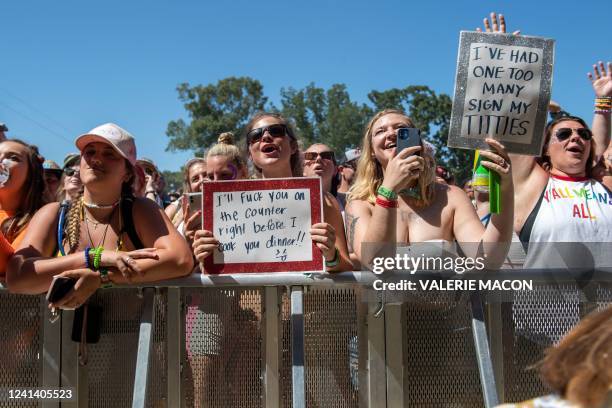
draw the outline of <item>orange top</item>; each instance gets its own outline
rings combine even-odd
[[[8,261],[14,252],[14,249],[18,247],[23,239],[27,230],[27,226],[17,236],[12,243],[9,243],[5,236],[0,232],[0,278],[4,278]],[[0,209],[0,225],[10,215],[5,211]]]

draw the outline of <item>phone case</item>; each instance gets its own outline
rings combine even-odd
[[[51,286],[47,294],[46,298],[49,303],[53,303],[59,301],[70,292],[76,283],[76,279],[72,278],[60,277],[56,277],[53,281]]]
[[[397,145],[396,152],[398,153],[406,148],[416,146],[420,146],[421,144],[420,130],[415,128],[398,128],[398,133],[396,145]]]

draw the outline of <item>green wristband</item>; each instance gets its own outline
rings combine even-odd
[[[96,248],[94,252],[94,256],[93,265],[95,270],[100,270],[100,268],[101,256],[104,249],[104,248],[100,246]]]
[[[377,191],[377,194],[389,200],[393,201],[398,199],[398,194],[393,191],[383,186],[380,186]]]
[[[339,252],[337,248],[335,248],[335,252],[334,257],[331,261],[327,261],[326,259],[325,263],[326,267],[331,268],[332,268],[338,265],[339,263]]]

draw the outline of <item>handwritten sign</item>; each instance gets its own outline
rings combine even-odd
[[[483,139],[490,137],[502,141],[509,152],[533,155],[539,155],[541,151],[549,101],[552,75],[554,40],[535,37],[516,36],[504,34],[469,32],[461,32],[457,71],[448,145],[454,147],[473,149],[490,149]]]
[[[203,209],[204,229],[211,231],[220,243],[218,248],[205,262],[206,272],[214,274],[223,273],[307,271],[323,271],[323,260],[321,252],[312,242],[309,232],[311,225],[322,221],[321,183],[319,178],[292,178],[286,179],[246,180],[203,183]]]

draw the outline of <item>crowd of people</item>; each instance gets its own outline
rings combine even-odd
[[[366,127],[361,145],[340,155],[324,143],[302,146],[290,119],[276,113],[257,113],[246,126],[243,149],[236,145],[233,132],[221,133],[217,144],[208,148],[206,157],[194,158],[184,164],[184,189],[168,201],[160,171],[151,159],[137,158],[135,141],[131,134],[112,122],[97,127],[75,139],[79,152],[66,155],[62,166],[41,156],[36,147],[18,139],[7,139],[0,142],[1,189],[0,200],[2,256],[1,273],[10,290],[21,293],[44,293],[55,275],[76,277],[75,293],[57,306],[79,306],[101,285],[153,281],[187,275],[220,244],[213,232],[202,229],[200,211],[191,211],[187,195],[200,192],[203,182],[257,178],[320,177],[323,190],[323,221],[310,228],[311,239],[321,251],[329,272],[359,269],[372,261],[362,250],[365,243],[462,242],[507,243],[517,238],[527,246],[530,242],[612,241],[610,115],[612,72],[600,62],[589,75],[595,92],[596,108],[591,129],[583,119],[566,114],[558,115],[546,125],[544,148],[540,157],[509,154],[499,140],[485,139],[491,150],[480,152],[483,166],[500,175],[503,207],[499,213],[489,214],[487,193],[473,188],[469,179],[462,188],[456,186],[451,172],[435,162],[435,147],[428,142],[398,152],[397,129],[416,127],[410,118],[400,110],[384,110],[375,114]]]
[[[545,128],[543,153],[538,157],[509,153],[501,142],[486,138],[489,150],[480,152],[483,166],[500,175],[502,210],[491,215],[487,192],[472,187],[471,179],[459,188],[451,171],[435,163],[435,147],[425,140],[418,146],[397,150],[398,130],[416,126],[403,111],[391,109],[376,112],[365,128],[361,145],[338,153],[324,143],[303,146],[290,118],[269,111],[255,114],[246,125],[240,148],[231,129],[219,136],[218,143],[208,148],[205,157],[195,157],[183,165],[184,183],[181,191],[166,192],[164,179],[153,160],[137,157],[135,138],[127,131],[114,123],[105,123],[76,138],[75,145],[79,152],[67,154],[62,165],[43,158],[36,147],[22,140],[6,138],[7,126],[0,122],[0,278],[12,293],[43,294],[57,275],[75,279],[74,289],[50,307],[79,308],[98,288],[129,283],[150,282],[186,276],[195,270],[206,274],[203,262],[220,244],[213,231],[203,229],[200,212],[189,207],[189,194],[198,194],[205,182],[259,178],[320,177],[323,191],[323,221],[310,226],[310,237],[323,256],[328,272],[359,270],[371,264],[371,254],[364,250],[366,244],[441,242],[499,243],[522,242],[528,253],[530,242],[612,242],[612,145],[610,139],[612,100],[612,65],[597,63],[589,75],[595,95],[594,117],[590,128],[584,120],[562,111],[558,105],[550,103],[551,120]],[[489,256],[490,266],[500,266],[507,254],[507,248],[497,255]],[[505,31],[505,22],[491,24],[486,20],[486,31]]]

